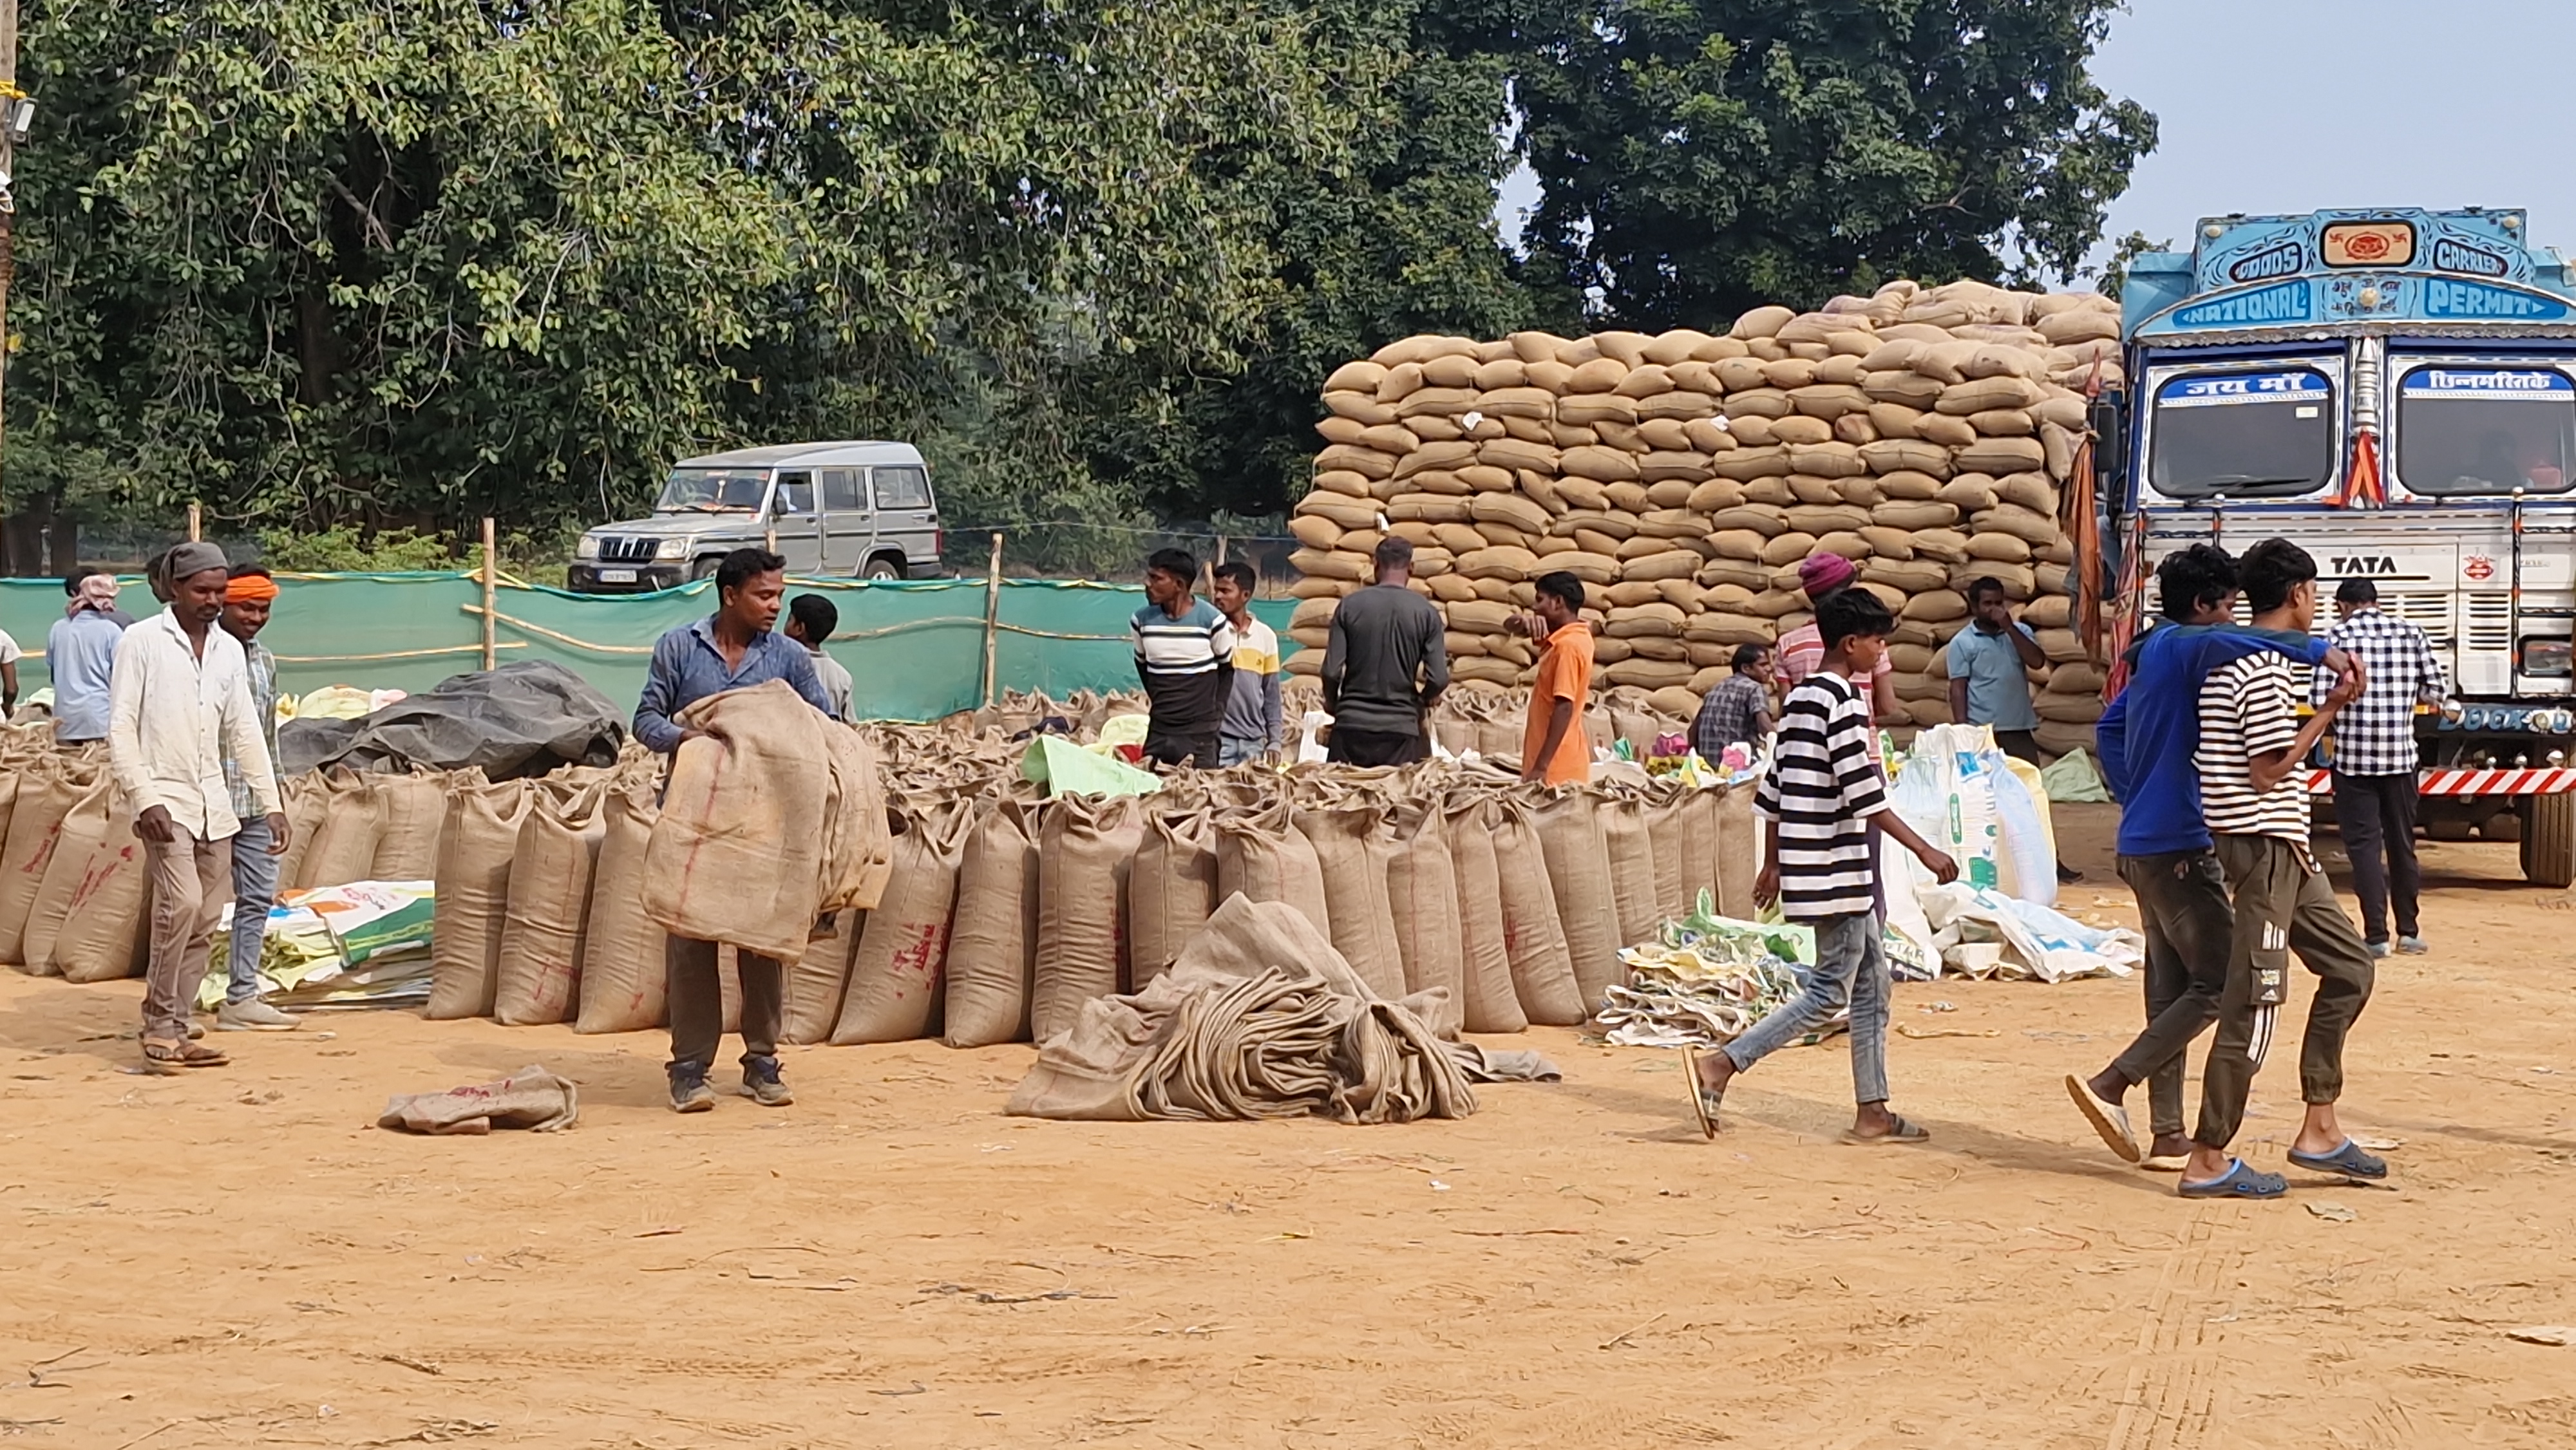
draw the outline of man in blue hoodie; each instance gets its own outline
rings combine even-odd
[[[2106,782],[2123,808],[2117,839],[2118,870],[2137,898],[2147,948],[2144,978],[2148,1027],[2112,1064],[2088,1080],[2069,1073],[2065,1087],[2106,1144],[2123,1160],[2164,1171],[2181,1171],[2193,1146],[2183,1129],[2183,1051],[2217,1020],[2228,968],[2234,920],[2229,891],[2202,814],[2200,780],[2192,759],[2199,743],[2198,696],[2210,671],[2267,649],[2342,675],[2359,675],[2359,662],[2313,635],[2236,628],[2229,624],[2237,594],[2237,564],[2216,544],[2195,544],[2162,560],[2157,571],[2163,622],[2132,647],[2129,686],[2109,705],[2097,727],[2097,748]],[[2141,1081],[2149,1083],[2152,1141],[2142,1153],[2128,1119],[2124,1093]]]

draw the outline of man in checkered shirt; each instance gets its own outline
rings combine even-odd
[[[2414,842],[2419,757],[2413,718],[2416,703],[2440,704],[2448,693],[2445,671],[2422,628],[2382,613],[2375,585],[2364,577],[2341,583],[2335,597],[2340,622],[2327,634],[2330,641],[2362,660],[2368,682],[2366,692],[2345,709],[2333,730],[2332,783],[2336,815],[2362,906],[2365,936],[2373,956],[2384,957],[2390,952],[2390,913],[2393,899],[2397,951],[2412,954],[2428,951],[2418,919],[2420,876]],[[2322,701],[2333,680],[2320,674],[2311,700]]]

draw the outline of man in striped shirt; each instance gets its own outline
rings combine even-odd
[[[1888,1110],[1884,1055],[1890,1003],[1877,869],[1879,830],[1893,837],[1945,884],[1958,876],[1953,860],[1920,838],[1890,807],[1864,691],[1894,623],[1885,606],[1868,592],[1850,588],[1821,602],[1817,621],[1824,646],[1821,667],[1792,691],[1783,705],[1772,766],[1756,793],[1755,812],[1765,823],[1766,848],[1754,895],[1764,903],[1778,900],[1784,918],[1813,926],[1818,959],[1803,991],[1707,1059],[1684,1053],[1703,1131],[1713,1137],[1724,1091],[1732,1076],[1824,1024],[1848,1005],[1851,1011],[1851,1054],[1857,1112],[1845,1141],[1870,1144],[1923,1142],[1929,1133]]]
[[[2203,812],[2233,898],[2234,924],[2217,1032],[2205,1066],[2201,1113],[2178,1192],[2187,1197],[2277,1198],[2287,1191],[2283,1176],[2255,1170],[2226,1152],[2241,1124],[2251,1082],[2268,1052],[2278,1007],[2288,999],[2287,961],[2292,950],[2320,980],[2308,1017],[2300,1064],[2305,1118],[2287,1156],[2296,1167],[2366,1179],[2385,1178],[2386,1163],[2362,1150],[2340,1128],[2334,1105],[2341,1092],[2344,1041],[2373,988],[2373,959],[2310,852],[2307,792],[2299,766],[2364,684],[2360,675],[2345,675],[2304,725],[2295,712],[2304,682],[2286,657],[2265,651],[2210,671],[2199,691],[2200,738],[2194,761],[2201,778]],[[2312,558],[2295,545],[2276,537],[2253,546],[2240,562],[2239,577],[2257,628],[2309,632],[2314,622],[2317,572]]]
[[[1136,666],[1149,703],[1149,725],[1143,753],[1155,763],[1216,769],[1221,759],[1220,737],[1225,707],[1231,691],[1236,635],[1223,613],[1193,595],[1198,562],[1184,550],[1164,549],[1151,555],[1145,577],[1147,604],[1130,619]]]

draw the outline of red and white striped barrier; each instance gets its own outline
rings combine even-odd
[[[2420,772],[2418,794],[2424,797],[2460,797],[2515,796],[2554,794],[2576,790],[2576,767],[2532,768],[2439,769]],[[2325,770],[2311,770],[2307,779],[2310,793],[2328,793],[2331,788],[2331,773]]]

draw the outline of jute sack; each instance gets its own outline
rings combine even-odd
[[[415,881],[432,879],[438,859],[438,840],[445,816],[445,778],[440,774],[418,773],[402,775],[377,774],[365,777],[365,789],[372,799],[378,829],[370,865],[362,879],[382,881]]]
[[[1682,802],[1685,846],[1689,854],[1685,864],[1685,888],[1694,906],[1700,893],[1706,891],[1714,903],[1718,890],[1723,848],[1723,826],[1721,804],[1724,787],[1686,790]]]
[[[1552,790],[1538,805],[1533,817],[1575,979],[1587,1016],[1599,1009],[1608,986],[1625,980],[1618,956],[1623,944],[1617,903],[1596,796],[1586,787]]]
[[[34,767],[21,779],[4,845],[0,845],[0,961],[22,966],[29,964],[23,945],[27,924],[51,862],[65,816],[86,792],[90,780],[63,763],[47,762]]]
[[[344,767],[333,767],[320,778],[322,801],[312,843],[299,859],[294,889],[310,889],[370,879],[380,828],[379,803],[366,778]]]
[[[1399,1000],[1405,995],[1403,962],[1387,893],[1386,858],[1370,850],[1371,838],[1379,831],[1383,814],[1374,807],[1350,806],[1328,809],[1298,809],[1293,822],[1314,848],[1323,884],[1332,943],[1371,989],[1387,1001]]]
[[[1543,847],[1525,804],[1505,797],[1494,802],[1488,814],[1493,831],[1506,948],[1517,997],[1528,1020],[1544,1025],[1576,1026],[1589,1015],[1579,990],[1548,877]]]
[[[1754,790],[1749,786],[1731,786],[1715,793],[1719,849],[1715,899],[1720,914],[1743,920],[1755,919],[1760,909],[1752,895],[1758,868],[1756,856],[1759,849],[1752,806]]]
[[[1040,923],[1039,804],[1006,798],[985,813],[969,834],[961,860],[956,917],[950,948],[944,1019],[946,1044],[953,1047],[979,1047],[1020,1040],[1029,1035],[1029,1009]]]
[[[1216,821],[1218,860],[1217,902],[1240,893],[1255,902],[1280,901],[1295,907],[1330,938],[1330,918],[1323,873],[1312,843],[1290,824],[1289,805],[1283,801],[1265,810],[1227,815]]]
[[[498,961],[517,839],[532,804],[532,789],[524,779],[486,784],[469,776],[451,787],[435,884],[432,950],[432,993],[425,1014],[434,1021],[490,1015],[494,1012]]]
[[[807,950],[797,963],[783,967],[783,993],[780,1041],[790,1045],[828,1044],[841,1016],[854,953],[869,913],[848,907],[826,916],[824,934],[810,940]],[[731,948],[720,948],[720,962],[735,963],[728,979],[739,1002],[738,961]]]
[[[140,976],[145,965],[152,877],[143,841],[132,831],[130,802],[112,787],[101,795],[102,825],[72,883],[61,924],[50,946],[52,973],[76,984]],[[58,862],[73,838],[68,819]]]
[[[539,787],[522,823],[513,859],[495,972],[495,1018],[503,1025],[542,1025],[564,1022],[577,1015],[582,950],[598,853],[606,835],[600,783],[570,792]]]
[[[1686,918],[1695,904],[1690,875],[1690,858],[1685,793],[1679,786],[1659,782],[1648,798],[1646,817],[1654,854],[1657,906],[1664,919]]]
[[[1218,865],[1214,819],[1204,810],[1176,811],[1155,808],[1149,802],[1141,842],[1129,881],[1130,951],[1133,990],[1140,990],[1175,959],[1183,946],[1203,927],[1217,905]]]
[[[63,928],[74,901],[100,847],[112,833],[132,838],[130,824],[110,821],[111,797],[118,795],[111,780],[102,771],[63,815],[45,872],[28,917],[23,937],[24,969],[33,976],[61,976],[54,958],[55,939]]]
[[[1040,921],[1031,1012],[1032,1033],[1040,1044],[1073,1025],[1084,1002],[1119,991],[1125,942],[1121,919],[1123,890],[1142,834],[1141,813],[1134,797],[1066,797],[1056,799],[1046,814],[1040,840]]]
[[[869,912],[850,965],[842,1012],[830,1040],[838,1045],[912,1040],[934,1034],[944,992],[951,926],[966,836],[972,824],[970,805],[952,796],[935,796],[905,814],[905,830],[895,837],[893,868],[878,905]]]
[[[1387,887],[1396,939],[1403,964],[1407,996],[1439,987],[1446,996],[1439,1020],[1429,1023],[1435,1036],[1454,1039],[1463,1024],[1465,993],[1465,956],[1460,934],[1461,908],[1454,865],[1442,819],[1434,807],[1416,800],[1399,807],[1394,824],[1395,853],[1390,863]]]
[[[1660,915],[1653,849],[1643,801],[1625,791],[1606,795],[1599,803],[1598,814],[1617,912],[1620,938],[1624,947],[1655,942],[1663,919]]]
[[[1458,901],[1463,980],[1462,1009],[1465,1031],[1479,1033],[1515,1033],[1527,1029],[1528,1021],[1514,987],[1505,929],[1499,868],[1486,803],[1474,802],[1444,813],[1443,828],[1449,843]]]
[[[281,890],[292,889],[299,879],[304,858],[309,855],[314,839],[318,835],[329,800],[328,790],[321,772],[309,771],[285,780],[283,788],[283,806],[288,819],[290,838],[288,850],[279,858],[277,879]],[[443,790],[440,806],[442,819],[447,806]],[[479,771],[473,778],[480,780]]]
[[[649,781],[634,779],[608,791],[600,807],[601,834],[579,962],[577,1033],[608,1033],[648,1030],[663,1025],[667,1018],[667,934],[644,913],[644,855],[659,808]]]

